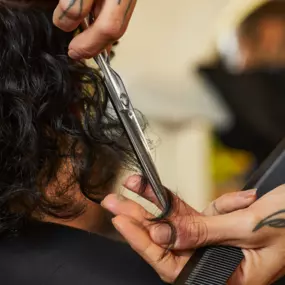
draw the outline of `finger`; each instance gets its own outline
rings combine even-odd
[[[174,217],[171,221],[176,230],[177,239],[174,248],[183,250],[190,246],[192,248],[209,244],[213,242],[230,243],[228,244],[238,242],[234,239],[239,236],[235,234],[237,230],[241,235],[245,229],[240,229],[235,225],[236,230],[232,228],[232,217],[228,216],[225,217],[225,222],[220,219],[210,220],[212,219],[204,219],[199,215],[193,211],[191,211],[189,206],[185,216],[178,217]],[[205,216],[212,216],[230,213],[231,212],[248,207],[256,200],[256,190],[248,190],[250,191],[237,192],[226,194],[214,201],[203,213]],[[151,229],[151,236],[155,242],[165,247],[167,247],[171,239],[172,231],[169,225],[165,224],[157,225]],[[235,218],[240,219],[244,218],[241,214]],[[217,235],[215,232],[216,231],[221,234]],[[220,226],[224,227],[223,232]],[[238,224],[242,225],[243,223]]]
[[[172,216],[170,220],[172,226],[166,223],[160,223],[154,224],[149,220],[154,217],[141,206],[133,201],[125,198],[117,198],[120,196],[113,194],[106,196],[101,205],[115,215],[125,215],[135,220],[144,227],[146,227],[149,231],[151,239],[157,244],[164,248],[168,248],[173,242],[173,226],[176,230],[176,239],[172,249],[179,250],[187,250],[212,244],[216,244],[236,246],[246,248],[254,245],[246,243],[248,242],[253,234],[252,230],[256,224],[256,220],[252,218],[250,211],[245,210],[241,210],[228,214],[210,217],[206,217],[198,214],[191,214],[191,213],[181,216]]]
[[[151,236],[154,234],[155,239],[153,240],[160,245],[166,248],[173,242],[173,233],[172,228],[168,225],[170,224],[160,223],[155,224],[151,222],[154,217],[141,206],[133,201],[118,195],[114,194],[110,194],[102,201],[101,206],[109,211],[115,215],[122,215],[127,216],[135,220],[139,223],[144,227],[148,228]],[[181,218],[177,217],[173,222],[175,226]],[[160,236],[159,243],[155,232],[158,232],[159,238]],[[161,241],[165,239],[165,242]]]
[[[173,226],[176,230],[176,242],[174,245],[174,249],[181,250],[185,250],[211,244],[218,243],[228,245],[239,246],[246,243],[246,238],[252,235],[252,230],[256,224],[254,218],[252,216],[250,211],[246,212],[237,211],[231,214],[227,214],[214,217],[204,217],[189,206],[186,206],[177,214],[173,214],[168,218],[172,224],[171,228],[169,224],[158,224],[149,226],[150,235],[153,241],[165,248],[168,248],[173,238]],[[223,213],[229,212],[233,209],[246,207],[252,203],[255,199],[255,191],[251,192],[244,191],[243,197],[239,196],[239,193],[233,193],[217,200],[217,204]],[[124,185],[132,191],[139,193],[141,178],[138,176],[131,176]],[[141,195],[151,201],[156,201],[153,192],[148,185],[146,191]],[[252,196],[249,200],[245,197]]]
[[[115,215],[122,215],[127,216],[135,220],[143,226],[149,230],[151,236],[155,235],[154,236],[154,241],[160,245],[166,248],[173,244],[173,228],[168,224],[173,223],[174,227],[178,225],[180,220],[183,220],[183,218],[175,216],[169,217],[169,223],[154,223],[150,221],[155,217],[148,212],[140,205],[133,201],[118,195],[114,194],[110,194],[101,203],[102,207],[106,209]],[[157,230],[158,230],[159,240],[156,234]],[[192,240],[194,237],[192,235]],[[180,233],[180,231],[177,232]],[[184,239],[184,237],[181,238]]]
[[[235,246],[246,248],[254,245],[248,241],[254,241],[254,239],[250,239],[257,233],[253,233],[253,230],[256,224],[256,217],[253,216],[251,212],[246,209],[237,211],[228,214],[208,217],[200,215],[186,215],[177,217],[171,221],[173,226],[176,230],[176,241],[173,248],[176,250],[185,250],[215,244]],[[150,229],[150,235],[154,242],[164,247],[167,247],[173,234],[172,228],[166,224],[152,226]]]
[[[151,265],[164,281],[168,283],[172,283],[177,277],[189,258],[190,257],[181,257],[178,259],[176,259],[169,253],[167,257],[161,258],[164,254],[165,250],[154,243],[149,236],[147,231],[135,220],[130,217],[124,216],[118,216],[112,220],[115,227],[121,234],[130,245],[147,263]]]
[[[149,184],[146,185],[146,187],[142,188],[142,177],[138,175],[133,175],[129,177],[128,177],[126,181],[123,186],[127,189],[139,195],[150,202],[157,206],[157,207],[161,209],[161,206],[154,192]]]
[[[127,26],[126,21],[127,21],[126,17],[130,17],[135,8],[136,0],[118,0],[116,1],[104,1],[100,13],[91,27],[85,31],[74,38],[71,42],[69,48],[69,56],[73,58],[73,59],[90,58],[96,55],[102,51],[107,46],[113,42],[121,37],[125,31]]]
[[[142,177],[138,175],[134,175],[129,177],[128,178],[124,184],[124,187],[133,192],[139,195],[145,199],[149,201],[155,205],[160,209],[162,209],[161,205],[149,184],[144,188],[142,189],[141,185],[142,183]],[[173,198],[172,203],[172,216],[183,215],[190,212],[195,210],[188,205],[183,201],[176,195],[173,193],[171,193]]]
[[[88,15],[91,10],[94,1],[92,0],[60,0],[59,3],[54,12],[53,19],[54,24],[61,29],[67,32],[68,32],[72,31],[77,28],[84,18]]]
[[[256,190],[250,190],[246,191],[242,191],[230,193],[228,193],[220,197],[211,203],[203,212],[204,215],[209,216],[219,215],[228,213],[249,207],[256,199]]]
[[[154,218],[154,216],[147,211],[140,205],[129,199],[125,198],[125,197],[114,194],[110,194],[101,203],[102,207],[106,209],[115,215],[123,215],[128,216],[135,220],[143,226],[146,227],[150,225],[150,220]]]

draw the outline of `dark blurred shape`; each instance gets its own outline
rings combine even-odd
[[[233,31],[234,39],[229,39],[229,43],[237,43],[236,50],[229,45],[225,55],[222,50],[220,58],[214,63],[199,67],[200,73],[218,92],[234,117],[234,124],[229,130],[221,132],[216,132],[218,136],[226,146],[237,149],[249,151],[255,156],[257,165],[263,161],[285,135],[285,14],[285,0],[272,0],[266,2],[247,15],[238,27]],[[229,65],[228,62],[233,62],[234,73]]]
[[[228,72],[221,62],[207,66],[201,66],[199,69],[200,74],[217,90],[220,97],[229,109],[234,118],[234,122],[231,128],[223,131],[215,131],[218,138],[227,146],[236,149],[245,150],[253,154],[256,160],[256,168],[260,165],[273,150],[283,137],[285,137],[285,69],[280,69],[268,70],[270,69],[248,71],[240,74],[235,74]],[[285,278],[283,278],[273,284],[278,285],[285,284]]]
[[[204,66],[199,68],[200,73],[218,92],[224,102],[231,112],[234,119],[234,123],[232,127],[225,131],[217,131],[217,134],[224,144],[232,148],[244,150],[251,152],[255,157],[258,165],[263,161],[285,135],[285,69],[271,70],[256,70],[239,74],[233,74],[227,71],[220,62],[209,66]]]

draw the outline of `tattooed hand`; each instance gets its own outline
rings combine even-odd
[[[110,211],[117,216],[113,221],[114,225],[135,250],[154,268],[164,281],[168,283],[173,282],[190,257],[193,252],[188,248],[182,251],[169,251],[163,260],[161,258],[165,252],[165,248],[170,244],[170,235],[168,229],[168,224],[157,225],[150,222],[153,216],[136,203],[126,199],[118,199],[116,195],[110,195],[102,202],[102,206]],[[173,225],[177,226],[186,217],[190,218],[189,224],[192,227],[187,236],[187,241],[191,240],[192,246],[202,245],[207,239],[207,231],[203,224],[203,220],[208,216],[209,218],[219,214],[228,213],[235,210],[247,207],[256,200],[255,192],[248,191],[243,193],[233,193],[222,196],[209,206],[203,213],[199,213],[189,206],[181,201],[178,197],[174,196],[174,212],[170,219]],[[138,193],[140,189],[140,177],[134,176],[126,182],[125,187],[134,192]],[[158,206],[160,206],[150,187],[145,190],[143,197]],[[155,236],[158,228],[162,235]],[[216,236],[218,232],[213,232]]]
[[[244,252],[245,258],[238,269],[231,278],[230,285],[269,285],[276,281],[280,278],[285,275],[285,186],[283,185],[272,191],[263,197],[245,211],[240,213],[236,213],[236,218],[231,220],[232,226],[232,235],[228,237],[230,244],[244,248]]]
[[[94,25],[74,38],[69,47],[69,56],[75,59],[89,58],[94,56],[104,49],[109,47],[125,33],[136,4],[137,0],[60,0],[58,5],[54,13],[54,24],[65,31],[71,31],[77,28],[85,17],[92,11],[96,19]]]
[[[281,186],[255,202],[256,196],[255,191],[250,191],[231,193],[224,196],[211,203],[209,207],[201,214],[181,201],[178,197],[174,196],[174,213],[170,218],[172,225],[176,230],[177,239],[172,250],[165,259],[160,259],[164,249],[171,243],[171,228],[167,224],[155,225],[149,222],[150,215],[136,203],[126,200],[117,200],[114,195],[108,196],[103,202],[103,207],[107,208],[117,216],[112,222],[130,244],[160,275],[167,282],[174,281],[191,255],[191,250],[201,246],[216,244],[236,246],[244,249],[245,258],[238,269],[231,278],[228,285],[269,285],[285,274],[285,186]],[[139,193],[138,178],[132,177],[126,182],[126,187],[130,190]],[[149,186],[143,197],[158,204]]]

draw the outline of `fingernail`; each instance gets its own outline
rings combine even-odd
[[[252,198],[256,196],[256,194],[257,190],[250,190],[246,191],[242,191],[240,192],[240,196],[244,197],[245,198]]]
[[[163,225],[156,225],[150,230],[150,234],[153,241],[158,244],[161,245],[165,245],[169,243],[171,239],[171,231],[172,233],[170,226],[166,224],[161,224]]]
[[[129,177],[125,183],[124,186],[127,188],[132,189],[136,188],[136,186],[140,183],[141,179],[141,177],[137,175],[136,175]]]
[[[71,49],[68,51],[68,53],[69,57],[75,60],[79,60],[81,58],[79,54],[75,51]]]
[[[109,210],[111,210],[117,207],[117,206],[120,202],[119,198],[118,200],[118,195],[115,194],[111,194],[109,195],[101,202],[101,206]]]
[[[113,225],[114,225],[115,229],[120,232],[121,228],[120,225],[121,224],[117,222],[116,218],[114,218],[111,220]]]

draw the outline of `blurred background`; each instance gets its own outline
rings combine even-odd
[[[120,72],[135,106],[146,116],[149,126],[147,133],[153,144],[153,155],[164,184],[197,209],[202,209],[213,199],[223,193],[241,189],[249,176],[271,151],[284,135],[285,129],[285,116],[281,107],[285,98],[283,78],[283,68],[285,49],[285,1],[277,0],[266,1],[262,0],[178,0],[145,0],[139,1],[130,28],[115,50],[116,54],[112,65]]]

